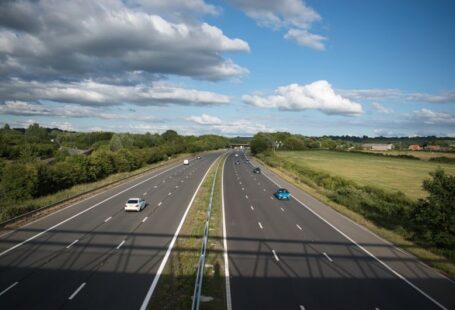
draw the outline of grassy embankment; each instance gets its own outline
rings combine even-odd
[[[34,214],[31,217],[23,219],[27,221],[37,218],[45,214],[47,214],[67,205],[75,202],[86,197],[80,195],[86,192],[105,188],[105,187],[122,180],[142,174],[150,170],[156,169],[164,165],[178,161],[188,156],[188,154],[180,154],[171,160],[161,161],[153,164],[147,165],[139,169],[129,172],[125,172],[113,174],[101,180],[95,182],[76,185],[72,187],[50,195],[24,201],[14,205],[4,206],[0,209],[0,222],[8,220],[16,216],[50,205],[69,199],[76,196],[75,200],[66,201],[60,205],[46,209],[41,212]],[[17,224],[24,224],[22,220]]]
[[[221,198],[221,173],[223,166],[224,158],[220,158],[208,174],[199,191],[188,214],[162,275],[158,283],[157,289],[148,308],[153,309],[190,309],[192,303],[197,267],[200,255],[202,239],[212,183],[215,176],[215,171],[218,169],[212,206],[212,210],[209,229],[209,235],[202,290],[202,295],[214,298],[208,302],[201,302],[200,309],[225,309],[224,263],[223,258]]]
[[[403,220],[418,198],[426,196],[421,187],[423,179],[429,178],[428,173],[435,170],[438,166],[444,168],[448,174],[455,175],[455,169],[454,165],[388,157],[372,156],[356,153],[320,151],[289,152],[278,152],[266,156],[262,154],[258,157],[283,177],[301,187],[317,198],[378,234],[419,257],[424,261],[443,271],[453,277],[455,277],[454,250],[437,248],[433,245],[420,243],[417,245],[411,241],[411,235]],[[419,240],[412,240],[418,243]]]

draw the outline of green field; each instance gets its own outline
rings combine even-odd
[[[392,150],[390,151],[368,151],[366,152],[373,153],[378,153],[387,155],[391,155],[395,156],[400,155],[410,155],[421,159],[422,160],[428,160],[432,158],[440,157],[455,158],[455,153],[447,152],[442,152],[420,151],[406,151]]]
[[[398,190],[404,193],[410,198],[415,199],[425,197],[426,193],[422,189],[422,181],[430,177],[429,172],[434,171],[438,166],[444,169],[448,174],[455,175],[455,165],[397,158],[392,158],[372,156],[355,153],[327,151],[280,151],[275,154],[279,157],[288,160],[300,165],[305,165],[313,169],[322,171],[352,180],[361,185],[372,185],[387,190],[395,191]]]

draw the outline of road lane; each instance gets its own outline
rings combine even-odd
[[[280,308],[297,308],[302,305],[309,309],[341,308],[350,309],[356,308],[415,309],[438,309],[437,305],[408,285],[348,240],[294,200],[282,202],[275,199],[270,195],[278,187],[262,175],[251,174],[252,167],[240,156],[241,165],[234,165],[235,157],[231,155],[226,162],[224,174],[224,192],[229,259],[232,303],[234,309],[259,308],[269,309]],[[258,226],[258,222],[262,223],[263,229]]]
[[[121,193],[122,187],[110,192],[111,196],[119,194],[111,199],[27,243],[0,257],[0,290],[15,282],[19,282],[0,298],[0,309],[17,308],[49,309],[58,308],[93,308],[100,307],[112,309],[139,308],[178,224],[195,190],[208,168],[218,156],[220,152],[205,155],[199,160],[193,160],[189,166],[178,165],[151,179],[146,177],[136,180],[136,184],[146,181]],[[47,229],[62,219],[62,213],[71,216],[105,199],[106,195],[102,194],[96,199],[90,199],[57,215],[38,222],[36,227],[29,225],[20,233],[11,234],[0,240],[4,249],[16,242],[21,242],[20,235],[30,237],[30,232],[36,233]],[[141,212],[133,212],[125,213],[122,209],[127,198],[144,196],[150,204]],[[84,283],[83,287],[73,296],[76,291]],[[51,226],[46,228],[44,222]]]

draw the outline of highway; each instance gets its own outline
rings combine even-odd
[[[253,174],[253,163],[247,162],[243,153],[238,151],[238,158],[232,154],[227,158],[223,173],[223,194],[225,218],[225,233],[228,271],[230,276],[227,282],[227,300],[232,309],[429,309],[455,309],[455,286],[453,282],[422,263],[401,249],[397,248],[319,202],[310,196],[262,168],[265,173]],[[286,187],[294,194],[290,201],[279,201],[272,195],[279,185]]]
[[[0,237],[0,309],[139,309],[151,297],[159,275],[164,265],[163,259],[170,253],[170,245],[182,223],[190,203],[209,168],[222,152],[207,153],[200,159],[193,159],[188,166],[179,163],[159,169],[123,183],[59,211]],[[129,197],[144,197],[148,204],[141,212],[124,212],[123,207]]]

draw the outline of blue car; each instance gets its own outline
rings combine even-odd
[[[291,195],[290,194],[288,190],[284,188],[279,188],[274,194],[275,197],[279,200],[290,200]]]

